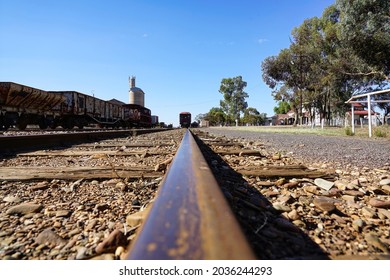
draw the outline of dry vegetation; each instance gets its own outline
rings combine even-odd
[[[331,136],[346,136],[368,138],[369,136],[369,131],[368,126],[361,127],[356,125],[354,135],[352,135],[352,131],[351,127],[347,128],[343,127],[323,127],[325,128],[317,127],[313,128],[309,127],[277,126],[241,126],[239,127],[224,127],[224,129],[228,129],[245,131],[262,132],[282,133],[297,134],[311,134]],[[389,124],[384,126],[372,126],[372,138],[385,138],[390,139],[390,128]]]

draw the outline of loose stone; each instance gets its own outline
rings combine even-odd
[[[357,231],[361,231],[361,230],[365,224],[365,222],[361,219],[360,218],[355,220],[352,223],[352,227]]]
[[[378,236],[374,233],[369,233],[365,235],[365,239],[369,245],[371,245],[379,249],[383,252],[387,254],[389,251],[388,245],[381,241]]]
[[[300,215],[298,213],[294,208],[292,211],[287,214],[287,215],[290,219],[294,221],[300,219]]]
[[[324,211],[330,212],[334,210],[335,210],[335,206],[334,201],[335,203],[334,199],[330,199],[326,197],[317,197],[313,200],[313,204],[321,210]]]
[[[381,180],[379,183],[379,185],[383,186],[386,185],[390,185],[390,178],[388,178]]]
[[[362,209],[362,213],[364,217],[368,218],[372,218],[376,216],[376,212],[375,209],[374,209],[367,207],[363,207]]]
[[[128,242],[126,236],[118,229],[111,232],[111,234],[96,247],[96,253],[100,254],[110,252],[114,253],[116,249],[118,246],[122,246],[126,247]]]
[[[334,186],[334,182],[332,182],[325,180],[321,178],[318,178],[314,180],[314,184],[323,189],[327,191],[328,191]]]
[[[50,228],[46,229],[39,234],[35,240],[36,243],[39,244],[44,244],[48,243],[54,246],[67,244],[66,243],[66,240],[61,237]]]
[[[32,186],[28,189],[33,190],[43,190],[49,188],[49,183],[46,181],[42,182],[40,182],[35,185]]]
[[[381,189],[382,189],[382,190],[385,194],[390,195],[390,185],[383,185]]]
[[[36,213],[42,210],[43,208],[43,206],[39,204],[29,203],[24,203],[12,207],[6,211],[6,214],[10,215],[19,214],[23,215],[31,213]]]
[[[15,196],[7,196],[3,198],[3,200],[4,202],[17,203],[21,201],[21,199],[19,197]]]
[[[142,223],[142,222],[145,217],[146,211],[138,211],[137,213],[131,214],[126,217],[126,224],[131,227],[133,227],[137,226]]]
[[[343,193],[346,195],[354,196],[359,197],[361,197],[365,195],[363,192],[356,190],[345,190]]]
[[[55,216],[58,217],[67,217],[71,215],[71,211],[67,210],[58,210],[57,212],[56,210]]]
[[[372,198],[369,200],[369,204],[374,207],[381,208],[390,208],[390,200],[384,200],[376,198]]]
[[[388,219],[390,219],[390,211],[388,210],[379,208],[378,211],[378,213],[384,216]]]
[[[277,211],[284,212],[290,212],[291,210],[291,208],[289,206],[282,204],[278,202],[273,204],[273,208],[277,210]]]

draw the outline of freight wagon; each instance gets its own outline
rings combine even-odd
[[[46,91],[11,82],[0,82],[0,130],[8,129],[9,127],[14,126],[22,130],[29,124],[37,124],[42,130],[48,127],[55,128],[60,126],[66,129],[71,129],[75,127],[82,128],[86,126],[95,125],[102,127],[151,127],[151,111],[147,108],[134,104],[126,104],[114,99],[109,101],[105,101],[76,91]]]
[[[95,97],[74,91],[50,91],[49,93],[56,95],[60,95],[64,97],[66,101],[55,106],[54,110],[62,112],[54,121],[51,126],[53,128],[60,126],[66,129],[70,129],[74,127],[82,128],[91,124],[97,124],[101,127],[119,127],[123,118],[123,113],[122,104],[119,104],[99,99]]]
[[[125,104],[124,106],[123,104],[124,121],[124,125],[127,127],[137,127],[150,128],[151,126],[151,113],[150,109],[147,108],[136,104]]]
[[[191,113],[187,112],[181,112],[179,115],[179,122],[181,127],[184,128],[189,128],[191,124]]]
[[[59,108],[66,100],[64,96],[52,94],[46,91],[18,84],[10,82],[0,82],[0,129],[7,129],[12,126],[16,126],[20,129],[25,129],[28,124],[38,124],[41,129],[47,128],[48,124],[61,114]]]

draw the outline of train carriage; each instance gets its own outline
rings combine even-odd
[[[180,126],[183,128],[189,128],[191,125],[191,113],[187,112],[182,112],[179,114],[179,118]]]

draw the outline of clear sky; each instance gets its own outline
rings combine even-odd
[[[108,100],[114,98],[128,103],[128,76],[136,75],[136,86],[145,91],[145,104],[160,121],[178,126],[180,111],[190,111],[193,117],[201,113],[206,113],[213,107],[218,107],[222,96],[218,90],[222,79],[241,75],[247,83],[245,90],[249,95],[248,105],[269,116],[273,115],[273,109],[276,104],[271,95],[271,91],[262,80],[261,63],[266,57],[278,54],[281,49],[289,47],[292,28],[299,26],[307,18],[321,15],[324,9],[335,2],[331,0],[182,0],[121,0],[93,1],[71,0],[0,0],[0,81],[12,81],[45,90],[73,90]]]

